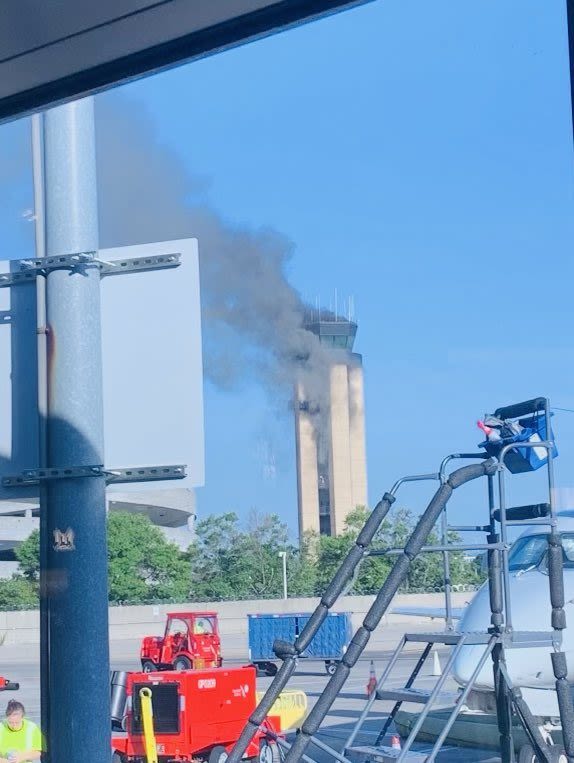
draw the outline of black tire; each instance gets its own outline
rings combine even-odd
[[[228,756],[226,749],[222,745],[218,745],[210,750],[207,760],[207,763],[225,763]]]
[[[192,664],[190,660],[186,656],[180,655],[175,660],[173,666],[174,670],[179,672],[189,670],[192,668]]]
[[[336,671],[338,662],[334,661],[325,661],[325,667],[327,674],[331,676],[332,674],[333,676]]]
[[[146,673],[153,672],[157,670],[157,668],[155,664],[150,660],[142,660],[142,671]]]
[[[125,763],[125,757],[118,752],[113,750],[111,759],[111,763]]]
[[[257,763],[281,763],[281,752],[278,744],[272,740],[264,740],[262,739],[260,743],[258,756],[256,757]]]
[[[567,763],[568,759],[566,755],[565,749],[559,745],[555,745],[550,748],[551,750],[551,756],[553,763]]]
[[[264,671],[265,669],[265,674],[272,677],[276,675],[278,671],[277,665],[275,663],[271,662],[267,662],[266,661]]]
[[[518,758],[518,763],[539,763],[539,760],[533,748],[530,744],[525,744],[520,748]],[[551,754],[551,759],[556,763],[567,763],[567,758],[564,749],[558,745],[553,745],[548,747],[548,749]]]
[[[518,763],[538,763],[538,760],[535,754],[533,747],[529,744],[525,744],[520,748],[518,758]]]

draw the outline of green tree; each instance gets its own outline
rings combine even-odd
[[[139,514],[115,512],[108,515],[108,557],[109,597],[112,602],[128,601],[137,603],[165,599],[185,600],[188,596],[191,584],[189,563],[176,545],[167,541],[159,528],[155,527],[147,517]],[[16,553],[23,579],[32,586],[32,590],[36,589],[39,577],[39,533],[36,529],[17,549]],[[24,596],[28,591],[21,585],[13,587],[15,591],[21,590]]]
[[[37,587],[31,581],[20,575],[14,575],[11,579],[5,580],[0,580],[0,609],[4,610],[17,609],[35,609],[38,605],[38,598]]]
[[[275,514],[259,514],[253,510],[245,530],[241,529],[237,515],[233,513],[209,517],[199,522],[196,527],[196,538],[187,555],[191,563],[192,595],[195,600],[211,600],[279,597],[282,592],[282,560],[278,552],[287,551],[288,587],[292,592],[310,590],[309,571],[303,564],[299,552],[288,545],[288,529]]]
[[[353,545],[370,513],[363,507],[359,507],[347,517],[343,533],[338,537],[322,536],[313,538],[309,547],[314,549],[316,560],[317,573],[316,580],[316,593],[322,593]],[[441,553],[423,553],[412,562],[402,591],[429,591],[442,589],[444,585],[443,560]],[[394,548],[403,548],[416,524],[416,519],[408,509],[398,508],[389,514],[382,523],[373,540],[371,549],[383,551]],[[369,556],[364,559],[348,589],[353,594],[373,594],[380,589],[396,559],[394,555]],[[479,569],[474,562],[466,560],[460,552],[452,552],[450,556],[451,584],[475,584],[482,582]],[[425,545],[435,545],[440,541],[434,529],[429,535]],[[453,543],[461,539],[451,532],[450,539]]]
[[[242,527],[235,512],[208,517],[197,523],[195,541],[184,554],[173,544],[143,515],[113,512],[108,519],[109,586],[110,600],[116,602],[145,602],[170,599],[175,600],[214,601],[253,598],[277,598],[282,595],[283,581],[281,552],[287,552],[288,591],[290,596],[318,596],[324,591],[356,540],[370,512],[363,507],[359,507],[347,517],[343,533],[337,537],[306,534],[299,548],[289,544],[287,527],[273,514],[252,513],[246,526]],[[8,581],[0,582],[0,607],[32,606],[36,603],[39,572],[39,535],[36,530],[17,550],[21,574]],[[407,591],[439,590],[443,585],[443,561],[440,552],[419,555],[412,563],[402,590]],[[376,534],[371,547],[383,551],[393,548],[403,548],[416,523],[416,518],[407,509],[399,508],[389,513]],[[372,594],[379,590],[396,559],[394,555],[383,554],[365,558],[347,588],[347,593]],[[458,551],[449,554],[452,585],[481,583],[484,577],[478,564],[467,560]],[[434,529],[426,542],[431,546],[439,541]],[[459,539],[451,534],[452,542]]]
[[[253,511],[249,518],[247,529],[238,536],[234,553],[228,556],[224,571],[231,579],[236,581],[239,597],[244,598],[279,597],[282,591],[282,561],[278,553],[286,548],[288,536],[286,526],[280,521],[277,515],[271,514],[263,515]]]
[[[190,589],[190,571],[188,563],[176,545],[166,540],[160,529],[154,526],[146,516],[132,513],[114,512],[109,515],[108,524],[109,599],[114,602],[125,601],[142,602],[166,599],[186,600]]]
[[[14,551],[20,567],[20,571],[27,580],[35,582],[39,581],[39,530],[34,530],[28,538]]]
[[[357,538],[369,515],[369,511],[364,507],[359,507],[347,517],[343,533],[339,537],[321,536],[316,540],[317,556],[317,592],[324,590],[347,554],[354,545]],[[391,556],[374,556],[364,559],[348,589],[349,593],[362,594],[372,593],[378,590],[386,578],[392,564]],[[399,543],[409,532],[402,512],[398,512],[393,520],[385,519],[374,537],[371,549],[387,548]]]
[[[314,596],[317,591],[318,570],[316,548],[316,538],[307,536],[302,538],[300,548],[287,547],[287,566],[288,592],[289,596]]]
[[[208,517],[197,522],[195,540],[189,548],[186,557],[190,563],[191,599],[197,601],[222,600],[231,599],[236,586],[234,581],[225,577],[224,570],[227,565],[226,559],[232,555],[240,534],[237,515],[233,513],[227,513],[222,515]]]

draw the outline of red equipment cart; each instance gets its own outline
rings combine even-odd
[[[146,744],[140,690],[145,687],[151,689],[155,746],[160,763],[185,762],[201,760],[207,763],[223,763],[256,706],[256,671],[252,666],[229,669],[221,668],[184,672],[131,673],[127,682],[127,706],[125,722],[126,734],[113,736],[114,763],[138,763],[145,760]],[[248,748],[246,756],[262,763],[279,763],[280,759],[278,744],[263,732],[257,732]],[[268,717],[265,725],[274,734],[280,733],[280,718]]]
[[[164,637],[147,636],[143,639],[140,652],[141,665],[144,672],[163,670],[184,670],[220,667],[222,663],[220,639],[216,612],[189,612],[168,612]]]

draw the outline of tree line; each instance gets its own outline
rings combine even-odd
[[[110,513],[108,519],[108,559],[109,599],[112,604],[215,601],[281,597],[283,592],[282,552],[286,552],[288,596],[315,596],[323,592],[343,559],[353,545],[367,516],[367,510],[359,508],[349,515],[343,534],[334,537],[306,534],[299,547],[290,544],[287,526],[275,515],[253,513],[243,526],[234,512],[211,516],[197,522],[194,542],[185,551],[167,540],[161,531],[145,515],[119,512]],[[38,607],[39,569],[39,532],[35,531],[16,551],[20,569],[8,580],[0,580],[0,609],[6,610]],[[413,561],[403,591],[424,591],[441,590],[443,585],[442,554],[423,554]],[[394,559],[391,555],[366,557],[349,588],[349,594],[375,594],[386,579]],[[397,509],[384,520],[373,542],[373,548],[384,549],[403,546],[414,525],[414,518],[407,509]],[[484,577],[476,560],[468,560],[458,551],[449,555],[452,585],[478,585]],[[429,538],[429,544],[439,541],[433,532]]]

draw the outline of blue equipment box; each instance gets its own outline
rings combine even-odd
[[[278,639],[288,642],[293,643],[301,632],[312,615],[306,613],[273,615],[269,614],[248,614],[248,633],[250,658],[253,663],[276,660],[276,656],[273,650],[273,643]],[[352,637],[351,613],[331,613],[327,617],[308,647],[300,656],[322,660],[340,660]]]
[[[523,429],[520,433],[507,437],[498,442],[483,441],[478,447],[483,447],[490,456],[498,457],[502,448],[507,444],[516,443],[517,447],[509,451],[505,458],[505,464],[511,473],[522,473],[536,470],[547,464],[548,460],[547,449],[540,447],[520,448],[520,442],[546,441],[546,414],[537,414],[518,420]],[[558,454],[555,444],[551,454],[552,458],[556,458]],[[554,441],[554,435],[552,431],[552,441]]]

